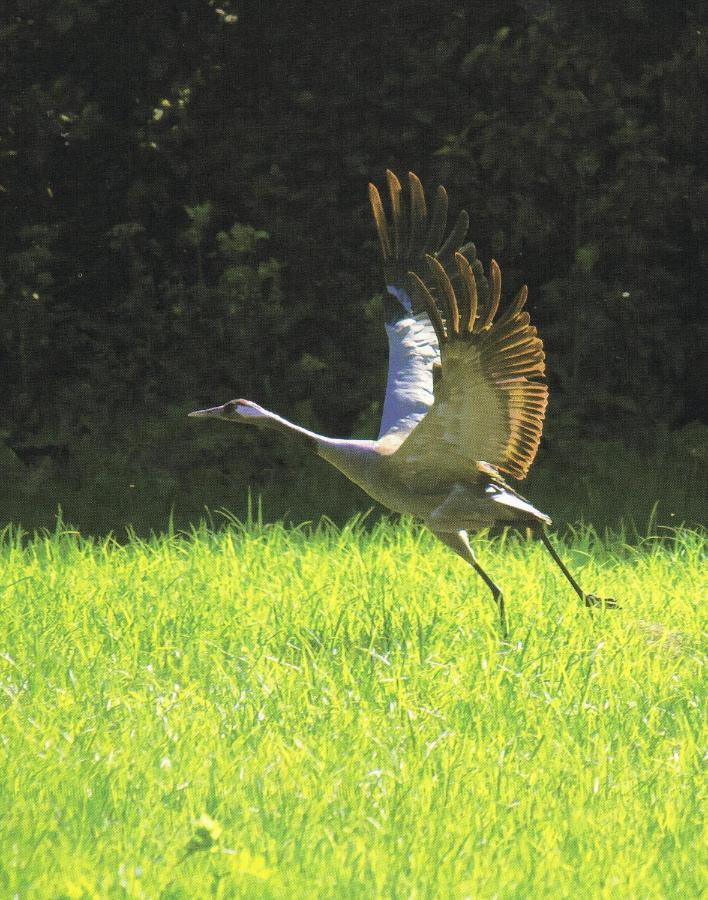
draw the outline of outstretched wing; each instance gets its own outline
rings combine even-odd
[[[391,226],[387,219],[379,192],[373,184],[369,184],[369,196],[381,246],[384,275],[389,298],[386,304],[386,328],[389,344],[389,365],[386,393],[379,437],[387,436],[394,445],[404,439],[423,418],[433,403],[433,366],[441,360],[438,339],[426,308],[411,287],[410,270],[424,271],[426,255],[430,255],[444,266],[450,266],[457,251],[474,267],[481,291],[486,285],[483,270],[476,258],[474,244],[463,244],[469,224],[468,214],[462,210],[446,239],[448,200],[446,190],[439,185],[429,214],[421,182],[412,172],[408,174],[408,203],[404,203],[401,183],[390,170],[386,174],[391,206]],[[433,283],[428,283],[429,290],[435,290]]]
[[[543,380],[545,369],[543,345],[523,308],[527,298],[525,285],[507,309],[497,317],[501,294],[501,271],[494,260],[490,266],[491,289],[487,301],[482,301],[475,271],[463,254],[456,253],[452,272],[431,255],[427,256],[424,276],[411,272],[414,299],[427,310],[441,349],[442,370],[436,385],[434,402],[425,416],[400,446],[395,455],[403,463],[434,468],[437,472],[459,478],[480,471],[480,463],[486,463],[518,479],[525,478],[538,450],[547,402],[547,388]]]

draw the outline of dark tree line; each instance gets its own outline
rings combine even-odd
[[[183,416],[192,406],[245,395],[332,433],[373,433],[386,375],[380,278],[365,188],[389,167],[447,185],[455,205],[468,207],[481,257],[499,259],[509,293],[528,281],[532,311],[546,341],[552,396],[544,452],[560,466],[590,469],[585,448],[620,441],[640,452],[705,459],[705,433],[696,426],[704,393],[706,172],[704,166],[706,23],[700,3],[660,4],[646,0],[473,2],[282,2],[182,0],[164,4],[116,3],[111,0],[13,0],[0,23],[0,376],[0,465],[7,518],[29,502],[53,508],[65,496],[114,509],[117,520],[136,514],[135,483],[163,509],[191,484],[209,482],[225,504],[234,479],[267,487],[300,463],[276,443],[193,429]],[[256,462],[233,455],[251,444]]]

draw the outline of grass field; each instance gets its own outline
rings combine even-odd
[[[256,525],[127,542],[85,540],[65,531],[24,540],[8,532],[1,549],[0,592],[3,626],[0,650],[0,896],[26,898],[196,897],[697,898],[707,884],[701,814],[701,746],[703,742],[700,601],[705,595],[704,541],[696,531],[679,531],[660,541],[598,536],[586,528],[558,545],[586,590],[617,597],[623,609],[592,614],[580,607],[542,547],[511,535],[475,540],[480,561],[505,589],[510,615],[510,640],[501,641],[495,609],[484,587],[463,562],[414,526],[379,524],[368,532],[359,527],[290,530]]]

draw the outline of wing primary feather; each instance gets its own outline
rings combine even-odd
[[[468,242],[460,246],[457,252],[461,253],[467,260],[472,265],[476,259],[476,245],[472,242]]]
[[[462,210],[459,214],[455,224],[446,241],[436,254],[437,257],[444,259],[454,250],[458,248],[466,236],[469,225],[469,217],[466,211]]]
[[[414,254],[422,243],[427,219],[427,211],[424,192],[420,180],[412,171],[408,173],[409,180],[411,213],[411,223],[408,250],[409,255]]]
[[[386,175],[389,191],[392,209],[393,226],[394,236],[394,253],[396,258],[400,257],[403,247],[403,215],[401,201],[401,186],[399,180],[391,170],[387,170]]]
[[[425,249],[429,252],[435,252],[442,242],[447,224],[448,196],[444,187],[441,184],[437,189],[431,212],[431,220],[427,236],[425,242]]]
[[[426,310],[430,318],[439,342],[442,345],[446,340],[446,333],[444,324],[442,318],[435,302],[426,285],[415,272],[409,270],[408,276],[409,281],[413,287]]]
[[[474,330],[474,325],[477,315],[477,307],[478,303],[477,288],[473,270],[466,256],[459,252],[455,254],[455,258],[462,282],[464,284],[467,297],[466,311],[466,320],[463,320],[464,331],[468,334],[472,334]]]
[[[536,375],[542,375],[544,367],[542,363],[529,364],[531,363],[524,361],[523,362],[506,364],[497,368],[494,373],[495,376],[505,378],[510,376],[521,375],[529,377]]]
[[[532,352],[539,353],[543,353],[543,346],[542,342],[539,338],[530,336],[522,331],[518,332],[514,330],[499,340],[490,340],[488,344],[496,350],[502,350],[510,352],[510,343],[517,336],[521,338],[521,346],[514,351],[516,353],[527,353]]]
[[[460,330],[460,315],[456,296],[452,285],[447,273],[441,263],[433,256],[426,254],[426,258],[432,274],[436,281],[438,288],[446,303],[448,314],[448,329],[451,334],[457,336]]]
[[[504,340],[502,344],[496,345],[494,352],[505,355],[513,350],[518,351],[526,348],[528,341],[528,336],[519,332],[515,332]]]
[[[544,360],[544,355],[537,350],[533,350],[521,352],[515,352],[521,348],[514,348],[514,352],[503,352],[500,356],[499,368],[504,369],[510,366],[525,365],[534,366],[537,364],[543,364]]]
[[[498,309],[501,296],[501,270],[496,262],[493,258],[490,263],[490,271],[491,291],[490,306],[481,329],[486,330],[490,328]]]
[[[535,347],[527,347],[516,348],[505,355],[505,359],[509,362],[517,363],[523,361],[533,363],[542,362],[546,359],[543,351]]]
[[[534,445],[537,439],[538,435],[538,430],[526,429],[522,431],[520,429],[520,435],[530,446]]]
[[[498,321],[498,325],[506,324],[510,320],[520,313],[528,298],[528,289],[527,285],[523,285],[508,308],[505,311]]]
[[[494,329],[489,336],[490,342],[500,345],[516,334],[526,334],[529,330],[530,318],[528,312],[523,312],[512,318],[507,318],[505,313],[497,322]],[[536,336],[529,333],[530,339]]]
[[[495,351],[503,353],[505,358],[511,358],[531,356],[541,359],[544,357],[541,341],[537,339],[529,339],[525,336],[517,346],[505,341],[499,344],[492,345]]]
[[[381,250],[384,262],[388,261],[391,256],[391,248],[386,218],[378,189],[372,182],[368,185],[369,193],[369,197],[381,247]]]

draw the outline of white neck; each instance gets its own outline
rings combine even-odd
[[[367,477],[372,461],[377,459],[376,442],[369,440],[337,439],[321,435],[295,424],[271,411],[260,408],[250,408],[242,409],[246,418],[252,419],[254,424],[272,428],[305,438],[317,454],[341,471],[348,478],[366,490]]]

